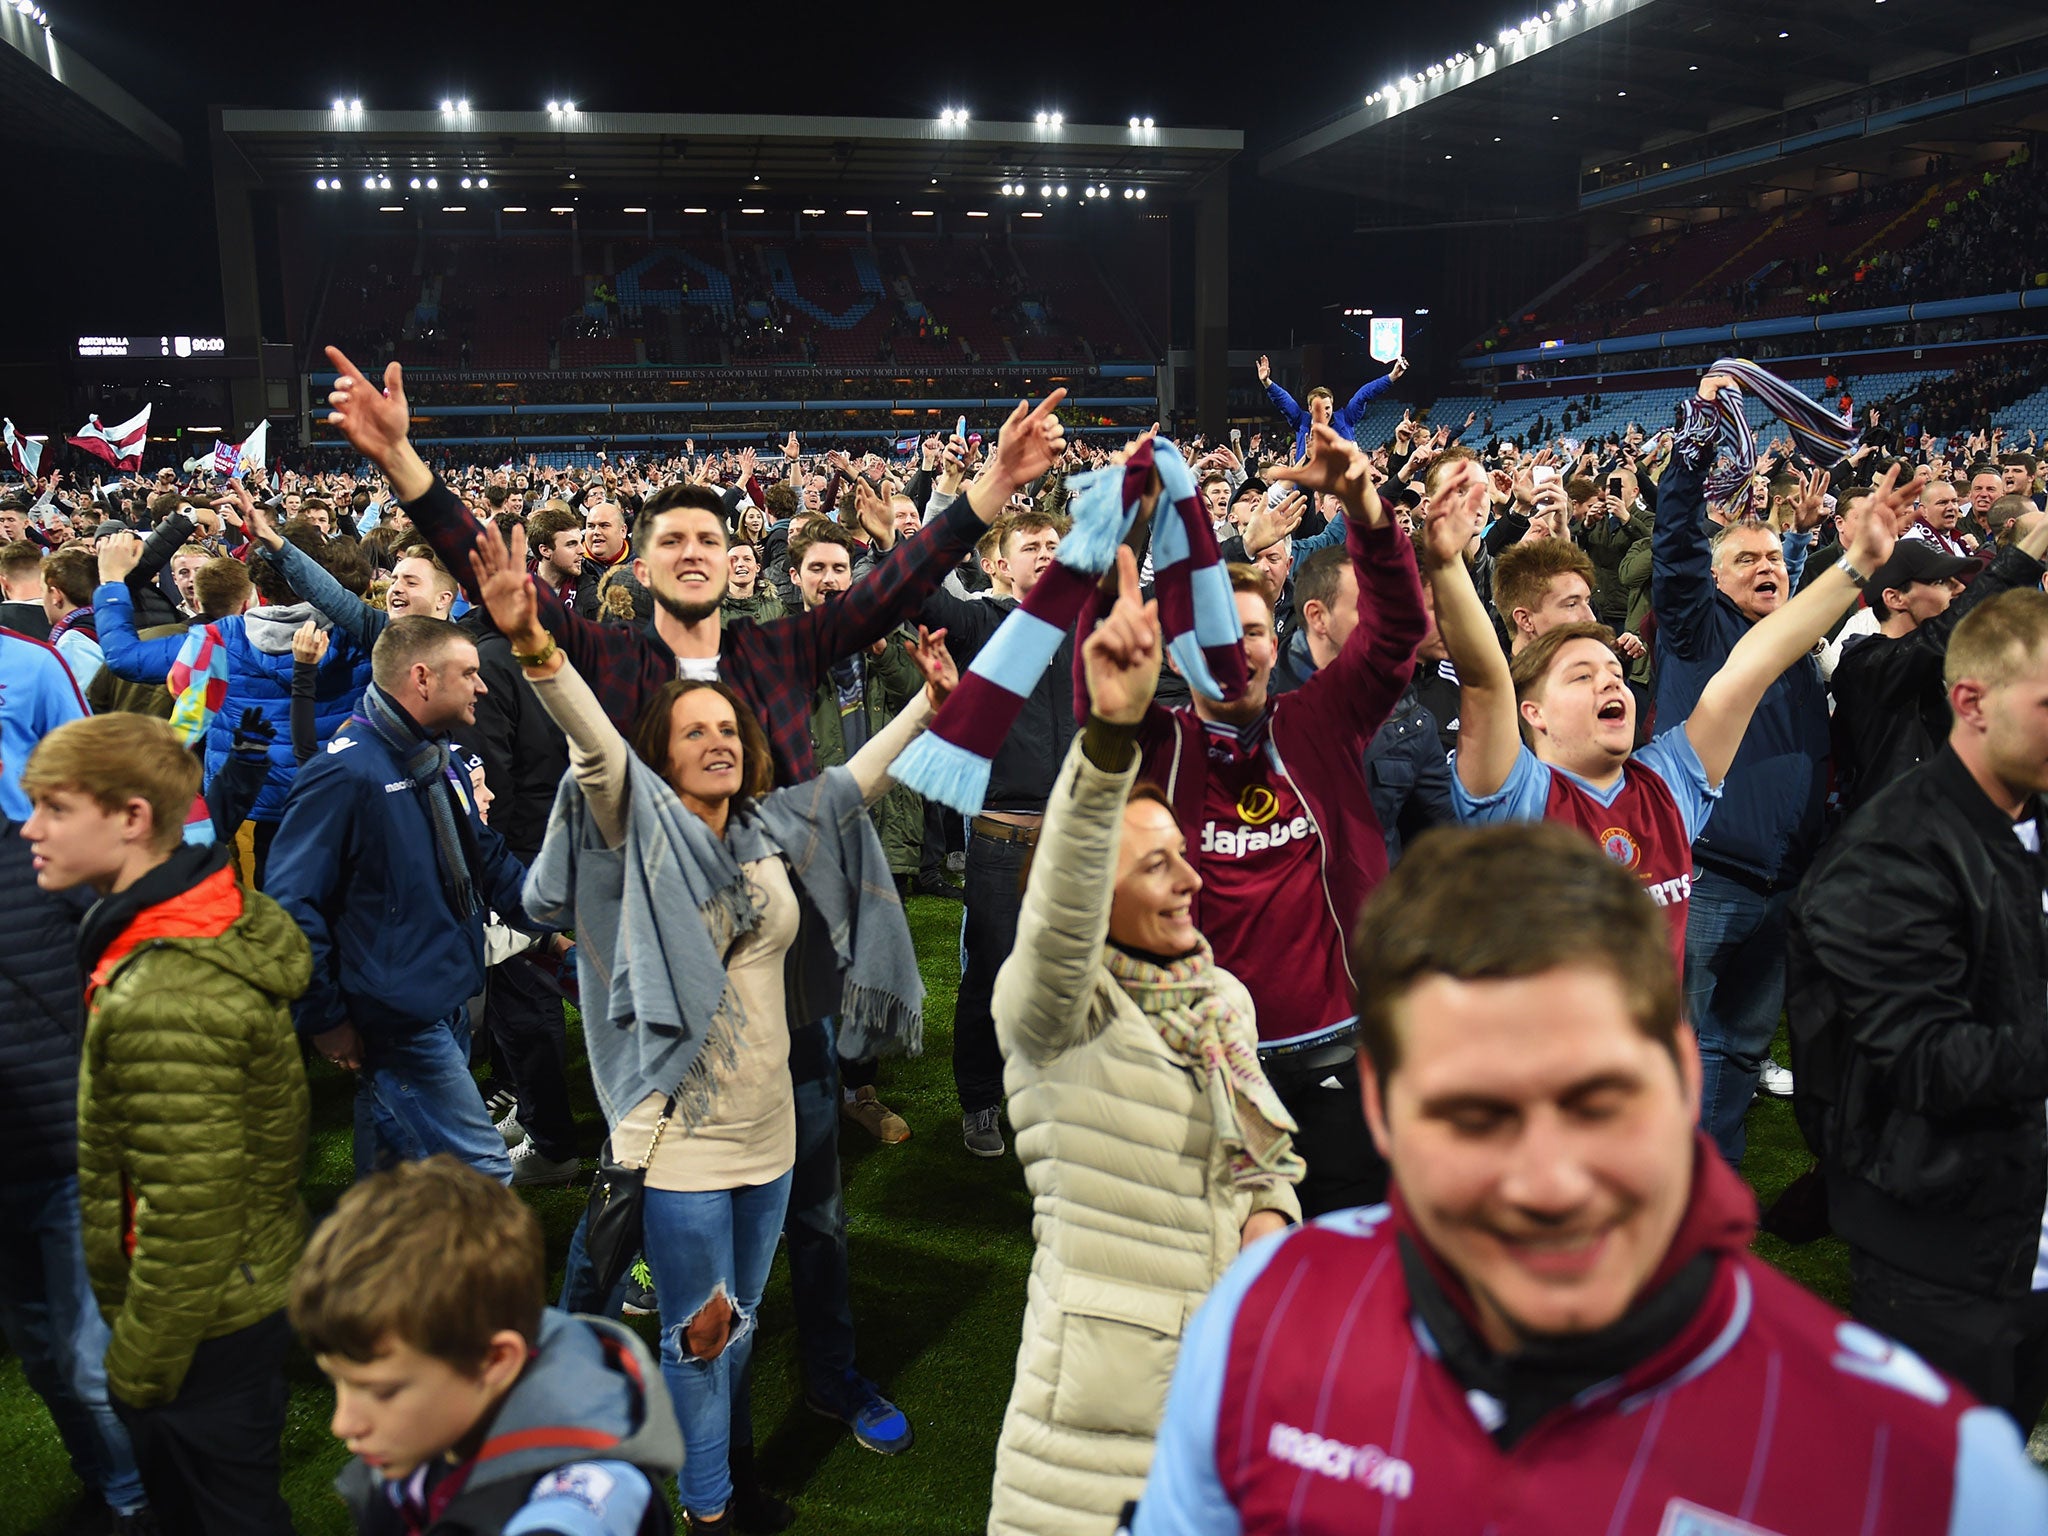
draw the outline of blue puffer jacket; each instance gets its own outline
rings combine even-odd
[[[245,709],[256,707],[275,729],[268,775],[249,817],[257,821],[279,821],[295,774],[289,718],[293,667],[292,636],[307,619],[324,622],[310,603],[260,607],[213,622],[227,654],[228,676],[225,700],[208,729],[205,768],[208,785],[231,755],[233,733]],[[132,597],[122,583],[105,583],[94,592],[94,612],[107,665],[119,676],[138,682],[162,683],[185,641],[183,635],[143,641],[136,634]],[[371,679],[370,652],[337,630],[319,669],[316,687],[316,729],[320,740],[327,740],[354,711]]]
[[[1831,742],[1826,689],[1815,660],[1809,655],[1795,662],[1764,692],[1729,770],[1710,824],[1694,845],[1695,864],[1778,889],[1797,884],[1817,849],[1822,829]],[[1670,465],[1658,485],[1658,507],[1652,539],[1651,605],[1656,624],[1656,730],[1668,730],[1686,721],[1705,687],[1754,623],[1717,589],[1713,575],[1703,479],[1715,456],[1717,419],[1696,396],[1681,404],[1680,427]],[[1787,531],[1782,537],[1787,569],[1785,600],[1796,590],[1812,536]]]

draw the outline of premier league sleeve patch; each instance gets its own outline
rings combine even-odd
[[[533,1487],[526,1503],[503,1527],[503,1536],[635,1536],[648,1509],[653,1487],[643,1471],[625,1462],[582,1462],[560,1467],[544,1475]]]

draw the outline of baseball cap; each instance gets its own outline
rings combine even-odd
[[[128,525],[123,521],[111,518],[102,521],[95,530],[95,537],[104,538],[129,531]]]
[[[1979,569],[1978,562],[1971,558],[1948,555],[1924,539],[1900,538],[1895,544],[1893,554],[1867,581],[1863,589],[1865,602],[1882,613],[1884,590],[1906,590],[1913,582],[1933,582],[1968,576]]]

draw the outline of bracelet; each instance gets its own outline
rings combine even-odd
[[[1837,568],[1850,578],[1856,587],[1861,588],[1867,585],[1870,578],[1864,573],[1857,569],[1845,556],[1837,562]]]
[[[555,638],[550,634],[544,648],[538,652],[530,654],[522,653],[516,649],[511,651],[512,659],[524,668],[531,670],[540,668],[553,658],[558,649]]]

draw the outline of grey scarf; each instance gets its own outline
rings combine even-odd
[[[760,920],[742,866],[779,853],[821,920],[819,930],[830,946],[840,992],[816,1009],[839,1014],[839,1053],[851,1057],[921,1050],[922,979],[889,866],[852,773],[837,767],[806,783],[776,790],[751,807],[735,807],[721,839],[638,756],[630,756],[624,842],[607,849],[573,773],[562,779],[542,849],[527,877],[523,902],[530,918],[574,929],[586,1044],[601,1108],[610,1127],[650,1094],[677,1092],[676,1122],[686,1131],[706,1122],[747,1021],[725,969],[725,956]]]
[[[446,739],[421,736],[411,719],[374,683],[363,695],[361,714],[367,725],[397,759],[424,804],[433,830],[444,890],[455,913],[466,921],[477,913],[477,901],[458,818],[466,819],[466,808],[459,811],[450,774],[450,753]]]

